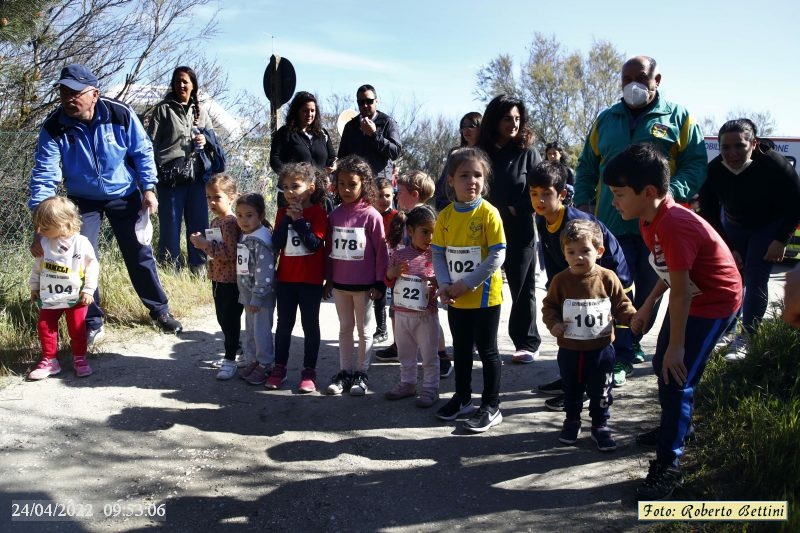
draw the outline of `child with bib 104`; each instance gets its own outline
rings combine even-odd
[[[568,222],[561,233],[561,245],[569,268],[555,275],[550,282],[547,295],[543,301],[542,315],[543,321],[557,341],[559,348],[557,358],[563,382],[565,419],[559,440],[565,444],[575,444],[581,429],[580,415],[585,391],[590,401],[589,413],[592,420],[591,437],[601,451],[612,451],[617,448],[607,424],[610,415],[612,372],[615,363],[613,319],[628,326],[636,311],[625,293],[621,283],[614,272],[595,264],[604,251],[601,227],[593,220],[575,219]]]
[[[69,199],[53,196],[39,204],[33,214],[33,224],[41,238],[43,256],[36,258],[29,282],[32,300],[40,306],[37,328],[42,350],[42,359],[27,378],[34,382],[62,372],[57,358],[58,340],[58,323],[61,315],[65,313],[73,355],[73,368],[77,378],[92,375],[92,370],[86,359],[87,347],[86,314],[88,305],[92,303],[99,276],[99,265],[89,239],[79,234],[81,221],[77,207]]]

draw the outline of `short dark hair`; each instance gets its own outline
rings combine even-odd
[[[755,124],[752,120],[745,118],[739,118],[741,119],[730,120],[724,123],[719,130],[718,135],[718,139],[721,140],[722,135],[726,133],[745,133],[749,134],[749,140],[755,140],[757,137],[757,128]]]
[[[528,187],[536,187],[547,188],[552,187],[560,194],[566,187],[568,176],[567,167],[559,163],[551,161],[542,161],[528,174],[526,179]]]
[[[602,230],[599,224],[593,220],[583,219],[574,219],[567,222],[559,236],[562,250],[566,247],[567,244],[585,239],[589,240],[596,250],[603,245],[603,239]]]
[[[669,190],[670,176],[669,164],[665,156],[651,143],[639,143],[630,146],[610,160],[603,172],[603,180],[607,185],[617,187],[629,187],[639,194],[646,186],[651,185],[655,187],[660,197],[664,197]]]
[[[376,98],[377,96],[377,92],[373,86],[369,84],[363,84],[358,88],[356,93],[357,95],[364,92],[368,91],[372,91],[375,95]]]

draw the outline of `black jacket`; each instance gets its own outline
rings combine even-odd
[[[504,225],[508,246],[529,246],[533,244],[534,237],[533,210],[527,184],[527,176],[542,159],[534,148],[521,149],[511,143],[507,143],[504,147],[495,150],[489,154],[492,164],[492,175],[489,185],[488,199],[499,211]],[[508,207],[513,207],[517,214],[512,214]]]
[[[273,134],[270,155],[270,167],[279,174],[284,164],[292,162],[296,163],[307,162],[318,168],[323,168],[331,165],[336,156],[330,137],[323,129],[323,136],[316,136],[310,139],[303,132],[291,132],[287,126],[282,126]]]
[[[338,154],[339,158],[353,154],[360,156],[368,162],[376,174],[384,170],[390,160],[395,160],[400,156],[402,148],[400,138],[399,128],[394,120],[384,113],[377,111],[377,115],[374,121],[377,128],[376,135],[368,136],[362,132],[360,127],[361,115],[356,116],[345,125],[341,138]]]

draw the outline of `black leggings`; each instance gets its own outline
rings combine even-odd
[[[466,309],[459,309],[452,306],[448,306],[448,320],[453,339],[454,366],[455,372],[456,394],[464,401],[471,397],[472,347],[477,346],[483,366],[483,378],[484,386],[480,404],[495,407],[499,407],[499,394],[501,378],[501,361],[497,345],[497,334],[499,325],[501,306],[497,305],[488,308]]]
[[[238,302],[239,294],[237,283],[227,283],[212,281],[212,292],[214,299],[216,315],[217,320],[220,326],[224,337],[225,359],[233,361],[236,357],[236,353],[239,347],[241,327],[241,318],[243,311],[243,305]]]

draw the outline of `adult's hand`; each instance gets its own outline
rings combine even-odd
[[[784,256],[786,245],[782,242],[777,240],[773,240],[770,244],[766,253],[763,259],[768,262],[778,262],[782,261]]]
[[[361,129],[363,133],[369,136],[374,136],[377,130],[375,123],[369,118],[362,118],[360,124]]]
[[[30,246],[30,250],[31,254],[35,257],[39,257],[43,256],[43,250],[40,239],[40,234],[36,233],[33,238],[33,240]]]
[[[144,192],[143,199],[143,207],[147,208],[150,215],[156,214],[158,210],[158,202],[157,197],[154,191],[150,190]]]

